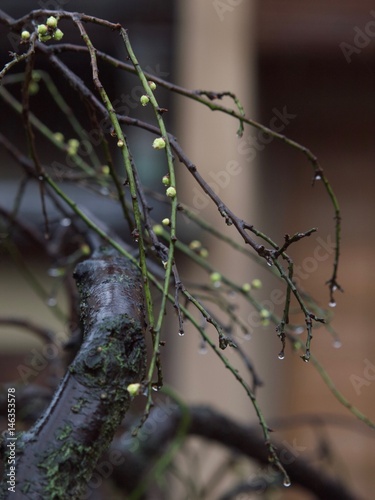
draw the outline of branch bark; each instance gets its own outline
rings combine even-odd
[[[145,372],[146,358],[144,335],[145,328],[142,285],[139,272],[135,267],[113,250],[104,249],[94,253],[91,258],[78,264],[74,274],[80,295],[81,318],[84,336],[82,346],[67,372],[47,409],[37,423],[17,439],[16,458],[16,495],[8,489],[5,475],[2,485],[2,499],[47,498],[60,499],[81,497],[99,458],[108,447],[131,402],[127,387],[131,383],[141,382]]]
[[[114,478],[118,486],[130,491],[129,486],[135,489],[140,482],[145,482],[151,465],[162,455],[168,443],[174,439],[177,433],[183,417],[180,408],[174,406],[163,410],[156,408],[151,414],[149,428],[157,429],[151,433],[146,429],[141,429],[138,437],[133,440],[129,436],[125,435],[119,440],[114,441],[111,447],[112,452],[121,453],[122,458],[121,465],[114,468]],[[187,431],[187,435],[196,435],[216,442],[235,450],[265,466],[270,465],[267,448],[261,434],[257,428],[242,425],[206,406],[194,406],[189,409],[190,424]],[[278,443],[276,447],[293,486],[298,485],[320,500],[360,500],[359,496],[338,480],[332,477],[326,472],[313,466],[299,453],[294,453],[282,443]],[[282,475],[275,469],[272,474],[274,479],[280,478],[279,486],[283,487]]]

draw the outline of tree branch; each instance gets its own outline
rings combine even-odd
[[[74,275],[80,292],[81,317],[84,334],[82,346],[41,419],[27,432],[17,439],[17,490],[28,498],[80,498],[99,458],[108,447],[131,402],[131,398],[127,388],[129,384],[141,382],[145,371],[145,361],[143,292],[138,270],[115,251],[109,249],[98,251],[89,259],[78,264]],[[12,492],[7,491],[7,485],[3,480],[2,498],[12,498]]]

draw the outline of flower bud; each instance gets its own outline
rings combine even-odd
[[[150,88],[153,92],[156,88],[156,83],[152,81],[149,81],[148,83],[150,87]]]
[[[169,226],[170,224],[170,220],[169,218],[165,218],[162,220],[162,224],[166,226]]]
[[[37,31],[39,35],[45,35],[48,31],[48,27],[44,24],[42,24],[37,26]]]
[[[212,274],[211,272],[210,279],[212,283],[215,283],[220,282],[222,277],[220,273],[218,272],[213,272]]]
[[[59,41],[63,38],[64,34],[60,29],[56,29],[56,30],[53,35],[53,36],[56,41]]]
[[[143,95],[140,97],[140,101],[142,105],[142,106],[146,106],[149,102],[150,100],[148,96],[147,95]]]
[[[138,395],[141,387],[141,384],[139,383],[132,383],[127,386],[127,391],[129,392],[130,396],[134,397],[134,396]]]
[[[262,287],[262,283],[260,279],[253,279],[251,283],[252,288],[256,289],[260,289]]]
[[[153,229],[154,233],[159,236],[163,234],[164,230],[162,226],[163,225],[157,224],[155,225],[154,225],[152,229]]]
[[[165,186],[169,186],[170,184],[170,179],[168,173],[166,176],[165,174],[162,178],[162,182]]]
[[[165,140],[162,138],[157,138],[153,141],[153,145],[152,145],[154,149],[164,149],[166,145]]]
[[[166,194],[168,197],[173,198],[175,197],[177,193],[176,194],[176,190],[175,188],[171,186],[172,187],[170,187],[166,190]]]
[[[25,41],[29,40],[30,36],[30,32],[26,30],[24,30],[23,32],[22,30],[21,37],[23,41]]]
[[[49,28],[53,28],[53,29],[57,27],[57,19],[53,16],[51,16],[47,19],[46,23]]]

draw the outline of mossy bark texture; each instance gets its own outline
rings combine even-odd
[[[45,413],[30,430],[22,434],[17,440],[16,493],[9,492],[4,487],[2,498],[22,499],[26,498],[61,499],[72,498],[79,499],[85,494],[86,486],[101,455],[108,447],[130,404],[131,399],[126,387],[132,383],[141,382],[145,373],[146,357],[144,338],[145,327],[142,283],[139,271],[123,257],[108,248],[95,252],[91,258],[78,264],[74,274],[79,292],[83,335],[83,341],[80,349],[62,381]]]

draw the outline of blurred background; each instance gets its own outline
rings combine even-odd
[[[374,194],[375,166],[375,6],[373,1],[300,2],[296,0],[220,1],[179,0],[150,3],[145,0],[116,2],[115,0],[60,2],[62,9],[82,11],[126,26],[132,45],[143,68],[188,89],[232,91],[239,97],[248,116],[309,148],[318,158],[340,202],[342,214],[342,251],[338,279],[345,293],[336,292],[337,306],[329,309],[328,281],[333,263],[334,213],[323,186],[318,180],[312,188],[313,169],[303,154],[247,126],[242,138],[236,138],[237,122],[181,97],[159,90],[158,101],[169,110],[167,124],[191,159],[232,210],[280,243],[284,235],[317,227],[319,231],[291,248],[301,287],[333,315],[332,325],[340,341],[322,328],[316,330],[312,350],[341,392],[361,411],[374,420],[375,341],[373,334],[373,310],[375,271],[373,263],[375,198]],[[334,459],[333,469],[362,498],[372,498],[374,449],[371,432],[338,403],[312,365],[303,363],[288,347],[284,361],[277,358],[280,347],[273,325],[263,326],[255,320],[248,305],[239,303],[239,310],[252,329],[251,338],[240,339],[264,383],[258,398],[276,436],[304,447],[303,456],[328,469]],[[254,412],[244,392],[210,351],[199,355],[199,339],[193,331],[180,338],[174,318],[164,336],[168,342],[164,361],[166,382],[178,390],[188,403],[208,403],[241,422],[255,422]],[[32,247],[22,248],[23,257],[39,277],[50,296],[39,298],[3,246],[0,255],[0,317],[21,317],[55,331],[62,337],[67,334],[50,305],[65,308],[64,300],[44,261]],[[236,257],[187,223],[180,237],[186,240],[200,239],[209,252],[210,262],[220,271],[243,283],[259,278],[264,283],[257,296],[280,311],[280,304],[272,300],[281,285],[248,259]],[[29,333],[1,326],[0,380],[11,381],[35,345]],[[166,169],[162,159],[155,165],[154,150],[144,147],[147,133],[128,130],[133,153],[145,184],[154,188]],[[181,199],[216,227],[222,228],[222,219],[182,167],[178,166],[178,182]],[[19,185],[19,171],[10,157],[0,150],[0,206],[10,209]],[[112,226],[120,214],[115,204],[104,197],[99,208],[95,196],[71,187],[69,192]],[[113,99],[126,92],[134,102],[136,79],[103,71],[101,78]],[[89,27],[97,47],[119,58],[125,58],[120,42],[102,29]],[[2,1],[1,9],[13,17],[21,17],[31,8],[51,8],[59,2]],[[37,189],[28,188],[20,210],[34,224],[41,224],[40,205]],[[8,105],[1,103],[1,132],[10,139],[22,141],[19,121],[11,120]],[[90,80],[89,66],[83,69],[81,56],[63,54],[62,59],[83,78]],[[305,425],[306,414],[328,416],[336,425],[322,425],[318,434]],[[15,50],[1,25],[1,67],[8,61],[8,51]],[[54,124],[45,102],[36,95],[34,102],[42,118]],[[66,23],[64,41],[79,42],[79,35]],[[282,498],[309,498],[303,492],[290,490]],[[234,160],[239,167],[234,176],[229,166]],[[184,269],[184,273],[193,281],[195,270]],[[286,426],[286,417],[293,417],[294,426]],[[330,453],[320,448],[323,440]],[[154,217],[164,216],[161,207]]]

